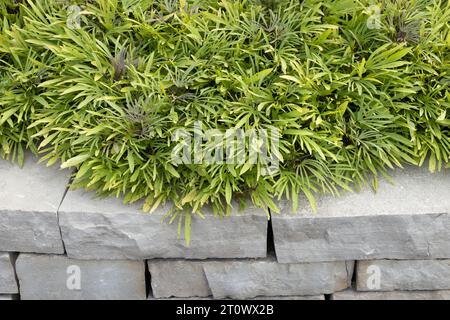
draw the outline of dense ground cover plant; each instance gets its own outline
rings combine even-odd
[[[450,5],[448,1],[430,0],[383,0],[374,8],[372,1],[360,0],[250,1],[103,0],[91,1],[34,0],[12,1],[1,4],[0,83],[0,140],[3,157],[21,155],[23,145],[31,148],[50,164],[62,161],[64,167],[75,167],[74,186],[97,190],[100,194],[124,196],[127,203],[145,199],[144,210],[151,211],[165,200],[172,200],[181,211],[171,212],[171,220],[180,217],[188,226],[192,212],[201,215],[201,208],[209,203],[218,214],[229,214],[232,199],[251,198],[256,205],[278,211],[275,200],[285,196],[297,206],[297,194],[305,194],[314,207],[314,192],[334,193],[371,180],[376,187],[377,174],[406,163],[422,165],[427,158],[432,171],[448,165],[450,153],[449,125],[450,121]],[[280,167],[276,174],[262,176],[260,164],[174,164],[170,157],[177,144],[171,139],[178,128],[193,130],[195,121],[201,121],[205,129],[276,129],[280,131],[279,152]],[[68,8],[68,4],[80,6],[81,11],[75,27],[67,22],[73,13]]]
[[[24,134],[29,123],[28,117],[20,114],[22,112],[17,109],[7,107],[8,93],[14,91],[15,81],[7,71],[6,64],[13,64],[13,56],[2,50],[0,53],[0,59],[2,63],[0,70],[0,111],[2,116],[0,118],[0,155],[3,157],[10,157],[14,160],[18,157],[21,164],[23,161],[23,147],[27,142],[27,136]],[[9,29],[11,24],[19,24],[20,20],[20,5],[15,1],[11,0],[0,3],[0,16],[1,20],[0,31],[0,43],[7,43],[5,32]],[[13,113],[17,115],[16,119],[11,118]],[[22,109],[22,105],[18,108]],[[18,97],[21,98],[19,93]]]

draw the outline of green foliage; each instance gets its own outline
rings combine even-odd
[[[82,7],[80,29],[68,28],[68,10],[61,0],[27,0],[20,7],[20,14],[5,15],[5,4],[0,7],[3,23],[0,40],[0,139],[2,156],[22,154],[22,145],[37,149],[50,165],[61,159],[64,167],[76,167],[73,186],[95,190],[104,195],[124,196],[127,203],[145,199],[144,211],[152,211],[162,202],[171,199],[179,209],[189,209],[170,213],[171,221],[178,217],[188,225],[192,214],[200,214],[203,205],[211,205],[218,215],[230,214],[231,199],[251,198],[254,204],[278,212],[274,199],[285,197],[297,204],[297,195],[303,192],[314,206],[313,192],[337,193],[340,188],[349,189],[353,183],[360,186],[371,179],[376,188],[376,174],[406,163],[421,165],[428,158],[431,171],[448,166],[450,151],[449,125],[450,121],[450,5],[448,1],[427,1],[385,0],[381,2],[380,29],[368,28],[371,1],[360,0],[250,1],[124,0],[70,1]],[[280,170],[276,175],[263,176],[259,165],[239,164],[209,164],[173,165],[170,160],[175,143],[170,139],[177,129],[193,130],[195,121],[202,121],[206,129],[242,128],[246,130],[276,128],[280,130]]]

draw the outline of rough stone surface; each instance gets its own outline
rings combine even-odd
[[[20,254],[16,262],[16,267],[20,285],[20,292],[22,300],[141,300],[146,299],[145,276],[145,262],[135,261],[90,261],[70,259],[64,256],[48,255]],[[77,290],[76,277],[80,274],[80,290]]]
[[[121,199],[93,199],[93,194],[80,191],[69,191],[64,200],[59,211],[61,230],[68,256],[80,259],[141,259],[164,258],[187,258],[191,259],[265,257],[267,244],[267,217],[263,210],[249,207],[243,215],[235,211],[232,217],[221,220],[205,209],[205,220],[193,216],[191,228],[191,241],[189,246],[185,246],[185,239],[178,239],[176,223],[170,225],[161,222],[162,217],[170,208],[170,204],[165,205],[152,214],[146,214],[142,212],[140,204],[130,205],[123,205]]]
[[[16,280],[15,276],[14,263],[14,256],[10,253],[4,253],[0,252],[0,294],[14,294],[18,293],[18,289]]]
[[[376,260],[372,261],[358,261],[356,272],[356,287],[358,291],[383,291],[406,290],[445,290],[450,289],[450,260]],[[373,276],[380,275],[379,286],[374,286]]]
[[[212,262],[204,265],[205,273],[214,298],[219,299],[223,298],[242,299],[252,298],[260,296],[293,296],[316,295],[327,294],[345,289],[350,286],[353,266],[353,262],[336,262],[316,263],[294,264],[281,264],[274,261],[264,261],[248,260],[250,261],[218,262]]]
[[[314,299],[318,296],[347,288],[350,284],[353,272],[354,262],[309,263],[305,264],[279,264],[272,258],[256,260],[216,260],[198,261],[176,260],[159,260],[147,261],[151,277],[153,298],[172,298],[195,297],[207,298],[212,296],[216,299],[230,298],[239,299],[278,297],[289,296],[285,299],[299,299],[303,296],[311,296],[304,299]]]
[[[337,292],[331,295],[331,300],[450,300],[450,290],[424,291],[402,291],[380,292],[365,292],[350,289],[339,292]]]
[[[359,193],[346,193],[336,198],[329,196],[319,196],[317,200],[317,213],[313,213],[307,201],[301,198],[298,214],[292,214],[289,202],[281,202],[282,214],[272,216],[276,252],[279,263],[376,259],[407,259],[450,258],[450,186],[450,174],[448,170],[431,175],[426,168],[409,167],[404,170],[398,169],[392,173],[394,185],[380,178],[377,194],[368,187]]]
[[[151,277],[152,290],[154,298],[187,297],[207,297],[212,295],[207,279],[204,272],[203,267],[206,262],[200,261],[174,260],[148,260],[148,266]]]
[[[39,253],[64,253],[63,245],[58,225],[57,210],[63,198],[69,178],[69,171],[61,171],[54,167],[49,168],[42,164],[37,164],[37,160],[31,155],[27,153],[25,159],[25,165],[23,169],[6,161],[0,160],[0,251],[34,252]]]
[[[265,297],[257,297],[246,300],[325,300],[325,296],[323,295],[316,295],[314,296],[287,296]],[[162,300],[217,300],[213,298],[215,297],[210,296],[208,297],[199,297],[179,298],[175,297],[169,298],[159,298],[149,297],[148,300],[157,300],[155,301]],[[232,300],[230,299],[219,299],[222,300]]]
[[[6,294],[0,294],[0,300],[19,300],[19,296],[18,295]]]
[[[287,296],[267,297],[257,297],[249,299],[250,300],[325,300],[325,296],[323,295],[315,295],[313,296]]]

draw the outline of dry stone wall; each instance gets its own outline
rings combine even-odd
[[[5,161],[0,161],[0,300],[69,299],[308,299],[316,300],[421,299],[450,299],[450,177],[448,171],[431,174],[426,169],[410,168],[393,172],[394,185],[381,180],[377,194],[369,189],[336,197],[319,196],[317,213],[311,212],[305,198],[294,215],[288,203],[281,203],[282,213],[271,217],[270,224],[265,211],[250,206],[243,212],[234,212],[232,216],[221,221],[206,209],[205,220],[193,218],[191,246],[177,236],[177,226],[160,223],[170,204],[150,215],[141,213],[139,205],[123,205],[120,199],[96,199],[93,194],[80,191],[67,191],[71,172],[46,167],[27,154],[25,167],[21,169]]]

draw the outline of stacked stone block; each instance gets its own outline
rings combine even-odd
[[[47,299],[308,299],[323,300],[327,297],[335,300],[372,299],[450,299],[450,209],[450,175],[446,172],[431,174],[425,169],[409,168],[393,171],[393,185],[381,179],[377,193],[366,187],[358,193],[343,194],[339,197],[319,196],[317,213],[311,211],[306,199],[300,198],[300,209],[293,213],[288,202],[281,202],[281,214],[272,216],[273,239],[268,239],[268,218],[264,210],[248,206],[244,212],[236,210],[231,217],[220,219],[206,208],[205,219],[193,218],[191,244],[187,247],[184,239],[177,237],[177,226],[161,223],[162,217],[171,208],[169,202],[152,214],[144,214],[140,209],[142,204],[124,205],[120,199],[97,199],[93,193],[67,190],[71,173],[40,164],[28,153],[24,169],[0,160],[0,299]],[[267,250],[269,241],[274,241],[274,252]]]
[[[16,263],[17,273],[21,290],[21,298],[27,300],[43,299],[48,300],[146,300],[145,273],[145,265],[142,261],[120,260],[109,261],[105,260],[74,260],[61,255],[20,254]]]
[[[148,265],[152,280],[153,297],[157,298],[206,297],[212,296],[217,299],[245,299],[267,297],[284,297],[289,296],[293,297],[312,296],[318,297],[348,288],[350,284],[353,270],[353,262],[306,263],[286,264],[280,264],[272,257],[262,259],[228,260],[224,261],[216,260],[193,261],[183,260],[149,260]]]
[[[196,259],[219,258],[266,258],[268,218],[264,210],[254,208],[249,206],[245,212],[234,211],[231,218],[217,218],[207,207],[204,211],[205,220],[194,215],[191,224],[191,235],[190,245],[186,246],[184,238],[177,238],[177,224],[165,224],[161,223],[164,216],[171,208],[171,204],[167,203],[151,214],[142,213],[142,203],[131,205],[124,205],[120,199],[96,199],[92,193],[87,193],[79,190],[68,192],[59,210],[59,220],[63,238],[68,256],[77,259],[137,259],[141,260],[157,258],[177,258]]]
[[[0,252],[0,300],[12,300],[16,299],[19,292],[18,286],[16,281],[15,270],[15,255],[11,253]]]
[[[450,257],[450,176],[448,170],[433,174],[422,168],[410,167],[403,170],[398,169],[391,173],[394,185],[385,180],[380,180],[376,193],[369,186],[358,193],[345,193],[336,198],[331,196],[319,196],[317,200],[317,212],[313,212],[305,199],[301,199],[300,208],[295,215],[291,214],[292,210],[289,203],[281,203],[283,214],[272,216],[276,251],[279,262],[290,262],[383,259],[438,259]]]
[[[0,251],[8,251],[41,253],[64,254],[64,249],[59,227],[57,214],[58,208],[64,196],[69,178],[69,172],[61,171],[54,167],[50,168],[38,163],[31,155],[26,154],[26,164],[23,169],[16,165],[0,159]]]

